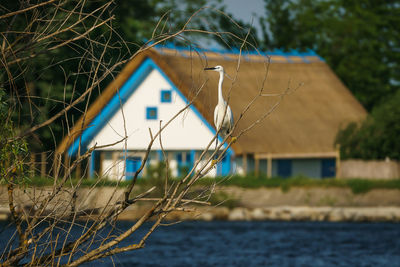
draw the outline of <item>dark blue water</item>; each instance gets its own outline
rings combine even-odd
[[[171,226],[158,228],[154,234],[148,240],[145,248],[87,264],[86,266],[109,266],[113,264],[117,266],[400,266],[400,224],[382,223],[336,223],[314,222],[185,222]],[[126,230],[131,224],[127,222],[119,222],[117,225],[120,230]],[[5,236],[4,231],[0,236],[3,241]],[[133,237],[130,242],[135,241],[139,236]],[[139,235],[144,233],[143,228]]]

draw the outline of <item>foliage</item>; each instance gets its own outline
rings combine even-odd
[[[20,139],[15,137],[15,130],[12,122],[10,118],[9,113],[8,104],[6,100],[6,94],[4,90],[0,88],[0,160],[0,182],[19,183],[23,183],[27,177],[28,171],[24,163],[24,159],[28,156],[28,152],[27,148],[26,143],[24,139]]]
[[[311,48],[324,58],[331,67],[368,111],[373,112],[360,126],[352,122],[339,132],[336,139],[336,143],[341,145],[341,154],[343,158],[382,159],[386,157],[400,159],[400,151],[398,122],[400,118],[399,106],[400,76],[399,29],[396,25],[400,25],[400,4],[393,2],[382,1],[334,0],[321,1],[303,0],[281,0],[277,1],[265,0],[266,8],[266,16],[260,20],[263,30],[263,47],[269,49],[280,48],[286,50],[297,49],[304,50]]]
[[[336,139],[336,143],[341,145],[341,154],[343,158],[379,159],[384,159],[387,157],[394,159],[400,160],[400,141],[398,137],[400,136],[400,126],[399,122],[400,114],[400,90],[390,99],[384,104],[380,105],[373,109],[373,110],[366,120],[360,125],[353,123],[350,124],[339,132]]]
[[[29,10],[20,15],[6,17],[0,20],[0,31],[2,35],[2,43],[7,44],[1,51],[3,57],[0,74],[0,86],[6,90],[11,115],[15,123],[14,127],[22,132],[44,122],[62,110],[85,92],[89,85],[102,81],[99,77],[107,68],[108,64],[101,64],[94,76],[87,75],[95,69],[99,59],[109,63],[121,59],[118,55],[120,46],[114,36],[112,31],[103,23],[108,21],[107,3],[103,8],[99,8],[101,3],[92,1],[90,5],[73,1],[65,1],[59,5],[47,5]],[[38,129],[28,141],[31,149],[41,151],[54,148],[56,142],[63,136],[66,129],[65,125],[72,125],[85,109],[85,101],[81,101],[63,118],[59,118],[51,125]],[[6,1],[2,7],[6,12],[18,10],[21,6],[19,1]],[[98,90],[93,90],[86,99],[94,98],[98,94]],[[110,45],[110,51],[106,53],[104,48]],[[76,7],[83,13],[75,12]]]
[[[209,202],[210,202],[212,206],[222,206],[232,209],[239,206],[239,200],[237,199],[225,192],[217,191],[211,195]]]
[[[0,20],[0,29],[10,46],[3,50],[3,56],[8,65],[2,67],[0,74],[0,86],[6,90],[16,128],[23,131],[46,121],[82,95],[91,84],[99,83],[84,100],[76,103],[72,109],[49,126],[38,129],[28,141],[31,149],[35,151],[53,150],[68,130],[73,125],[107,85],[119,72],[124,64],[110,70],[109,67],[130,57],[148,40],[156,41],[174,33],[184,25],[192,14],[200,10],[202,16],[192,18],[187,27],[193,29],[220,31],[232,31],[239,36],[244,37],[247,30],[233,26],[229,19],[211,8],[202,9],[207,4],[213,8],[220,4],[221,0],[160,0],[131,2],[127,0],[116,0],[109,3],[100,1],[87,1],[83,2],[65,1],[59,5],[47,5],[27,12],[22,16],[11,16]],[[199,33],[186,31],[180,35],[176,42],[186,45],[196,41],[199,37]],[[6,1],[0,8],[9,11],[20,9],[19,1]],[[54,38],[38,38],[43,36],[56,34],[51,32],[61,28],[70,29],[54,36]],[[112,28],[107,25],[97,25],[112,17]],[[73,12],[75,3],[85,17],[81,18],[78,12]],[[97,27],[84,38],[79,38],[94,26]],[[97,68],[96,75],[86,75]],[[7,74],[6,69],[13,75],[12,81]],[[222,35],[214,35],[215,40],[220,39]],[[18,61],[18,64],[9,65],[8,62]],[[111,75],[101,76],[109,70]],[[103,63],[96,67],[99,58]],[[50,20],[52,28],[46,25]],[[72,39],[67,45],[62,43]],[[206,16],[210,20],[203,20]]]
[[[222,179],[225,180],[222,185],[231,186],[238,186],[246,188],[258,188],[262,187],[271,188],[281,188],[282,192],[287,192],[293,187],[347,187],[351,189],[353,193],[357,194],[360,193],[365,193],[373,189],[383,188],[386,189],[400,189],[400,179],[388,180],[351,179],[318,179],[303,177],[301,176],[289,178],[281,178],[277,177],[271,178],[248,176],[244,177],[240,176],[234,176],[228,179],[224,178],[217,178],[217,182]],[[209,180],[203,182],[208,183],[213,181]]]
[[[285,50],[296,49],[304,50],[311,48],[324,58],[334,71],[355,95],[360,102],[369,110],[386,99],[399,89],[400,73],[400,54],[398,50],[399,41],[400,7],[398,3],[385,1],[331,0],[323,1],[301,0],[281,0],[277,1],[265,0],[266,8],[266,17],[259,20],[263,27],[263,44],[266,49],[280,48]]]

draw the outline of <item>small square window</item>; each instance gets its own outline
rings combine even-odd
[[[171,90],[162,90],[161,93],[161,102],[166,103],[171,103],[172,99],[172,94]]]
[[[146,118],[149,120],[156,120],[157,118],[157,107],[147,107],[146,110]]]

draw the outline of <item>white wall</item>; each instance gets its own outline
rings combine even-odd
[[[154,136],[160,128],[160,119],[164,124],[182,109],[186,106],[185,100],[175,91],[171,85],[158,70],[152,70],[148,75],[122,106],[105,125],[94,137],[88,147],[109,145],[118,142],[127,135],[127,140],[109,147],[102,148],[102,150],[115,151],[134,151],[137,152],[146,150],[150,140],[149,129],[150,128]],[[163,148],[167,151],[188,151],[192,150],[201,151],[205,149],[213,137],[213,133],[193,109],[189,108],[176,118],[162,133],[162,138]],[[117,160],[111,158],[110,153],[104,152],[109,155],[102,160],[102,174],[112,179],[116,179],[125,178],[125,164],[119,155]],[[146,107],[157,107],[158,111],[158,116],[157,120],[150,120],[146,119]],[[161,103],[161,90],[172,90],[172,99],[171,103]],[[172,175],[177,176],[177,162],[175,157],[171,157],[169,163],[172,171]],[[159,140],[155,140],[151,150],[159,150],[161,149]],[[214,168],[207,176],[215,176],[216,172]]]
[[[150,127],[154,136],[158,132],[160,120],[165,123],[177,113],[181,109],[185,107],[185,101],[173,89],[172,91],[172,103],[161,103],[161,90],[172,89],[172,85],[156,70],[152,70],[126,102],[119,111],[117,111],[107,124],[102,128],[92,140],[88,147],[92,147],[96,142],[98,146],[112,144],[122,139],[125,135],[125,127],[128,138],[127,141],[115,145],[111,147],[103,148],[106,150],[142,150],[146,149],[150,140],[149,131]],[[165,130],[162,135],[163,146],[165,150],[203,150],[213,138],[213,134],[201,119],[196,115],[194,111],[190,108],[174,120]],[[146,107],[153,106],[158,108],[158,120],[146,120]],[[160,149],[159,141],[155,141],[152,149]]]

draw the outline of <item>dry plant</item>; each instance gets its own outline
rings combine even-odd
[[[93,151],[103,147],[93,146],[69,162],[65,160],[65,155],[55,155],[52,173],[53,187],[37,188],[24,184],[25,163],[29,160],[29,153],[23,153],[8,151],[8,160],[2,159],[2,185],[7,187],[8,203],[14,234],[6,246],[2,248],[0,259],[2,266],[29,265],[37,266],[50,265],[75,266],[101,258],[112,256],[124,252],[143,248],[148,238],[172,211],[192,211],[190,204],[209,205],[209,196],[213,193],[214,184],[200,191],[193,190],[197,182],[209,172],[223,158],[224,154],[236,140],[265,119],[277,107],[284,96],[290,92],[289,87],[277,96],[276,103],[257,120],[248,127],[235,132],[235,137],[231,137],[244,115],[258,98],[269,96],[263,91],[268,72],[269,60],[265,61],[265,77],[259,91],[240,113],[231,132],[215,150],[213,146],[217,138],[217,133],[195,162],[186,176],[174,183],[169,182],[168,171],[163,178],[160,198],[149,198],[150,193],[157,189],[155,186],[138,193],[133,191],[139,175],[145,167],[154,143],[158,141],[163,148],[162,135],[166,128],[192,105],[204,84],[195,89],[195,94],[188,104],[176,113],[169,121],[161,122],[158,132],[149,131],[150,141],[140,167],[136,172],[121,196],[116,186],[111,196],[104,205],[91,209],[82,208],[81,200],[77,201],[77,196],[86,175],[81,175],[76,183],[71,183],[71,175],[79,165],[90,157]],[[242,50],[246,47],[257,49],[247,42],[250,32],[244,38],[228,32],[207,31],[189,27],[192,20],[202,16],[203,9],[199,10],[191,16],[183,27],[173,32],[169,31],[167,17],[162,17],[156,26],[149,42],[138,47],[137,51],[127,57],[121,54],[112,60],[107,56],[108,50],[119,49],[126,44],[113,29],[113,17],[110,8],[112,1],[103,2],[90,11],[87,10],[85,1],[63,1],[49,0],[33,5],[27,5],[24,0],[20,2],[20,9],[0,15],[1,30],[1,87],[7,87],[16,101],[28,105],[32,115],[37,107],[34,100],[41,97],[34,94],[27,76],[31,61],[43,57],[52,59],[49,68],[59,68],[65,75],[65,83],[64,94],[72,92],[71,102],[63,102],[64,107],[44,121],[12,133],[1,140],[2,150],[10,145],[21,144],[28,138],[35,138],[40,129],[51,126],[65,118],[66,135],[70,128],[68,116],[71,111],[79,108],[82,114],[86,114],[92,94],[123,65],[146,50],[170,40],[175,39],[190,43],[189,33],[219,36],[227,36],[240,45],[239,59],[227,100],[229,104],[230,93],[240,70]],[[145,199],[152,203],[145,213],[126,230],[122,232],[115,231],[115,223],[119,215],[128,208]],[[67,80],[71,78],[69,71],[61,68],[61,63],[69,59],[59,59],[53,52],[65,47],[75,52],[73,77],[83,77],[86,82],[84,91],[76,81],[72,88],[67,89]],[[146,223],[152,224],[136,242],[128,244],[124,242]],[[25,28],[16,30],[14,23],[18,22],[18,17],[23,17],[25,21]],[[17,105],[10,108],[6,118],[8,120],[16,110],[20,110]],[[119,48],[111,41],[111,36],[119,38]],[[125,129],[124,135],[119,142],[126,142],[128,136]],[[71,233],[74,227],[81,229],[79,235]],[[167,169],[169,168],[168,158],[164,156]],[[88,196],[94,186],[86,190]],[[40,82],[40,76],[33,81]],[[23,203],[17,199],[24,199]],[[26,99],[22,100],[22,94]]]

